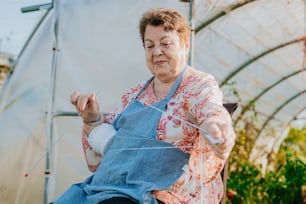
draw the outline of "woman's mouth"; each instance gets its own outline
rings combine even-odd
[[[164,61],[155,61],[154,64],[156,65],[160,65],[166,62]]]

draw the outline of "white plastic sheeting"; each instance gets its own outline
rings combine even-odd
[[[171,0],[131,0],[93,1],[83,0],[67,1],[62,0],[46,17],[21,55],[11,77],[1,94],[0,105],[0,128],[1,132],[0,159],[1,168],[0,173],[0,203],[41,203],[46,199],[52,201],[73,183],[81,181],[89,174],[82,153],[80,137],[81,121],[79,117],[71,116],[74,111],[73,107],[69,102],[69,94],[76,89],[82,92],[96,92],[102,110],[106,112],[114,108],[121,94],[129,87],[139,81],[147,79],[150,75],[146,67],[143,50],[138,30],[138,22],[142,13],[149,8],[158,7],[170,7],[179,10],[189,18],[189,4]],[[194,48],[194,67],[213,74],[222,87],[225,97],[225,102],[239,102],[239,108],[234,115],[234,120],[239,117],[243,107],[256,97],[255,109],[259,112],[256,123],[260,127],[264,126],[258,141],[259,150],[271,151],[277,148],[286,134],[286,130],[295,118],[299,119],[300,124],[305,125],[305,85],[306,79],[304,57],[304,47],[305,29],[303,0],[256,0],[251,1],[217,0],[203,1],[198,0],[194,3],[195,14],[194,18],[196,33]],[[52,58],[55,53],[57,57],[55,63],[56,70],[54,104],[51,136],[48,130],[51,124],[47,122],[47,113],[50,106]],[[51,171],[45,183],[45,160],[50,161]],[[257,147],[251,156],[263,164],[265,155],[258,156]],[[272,129],[280,136],[275,138],[268,134]],[[46,138],[51,138],[51,148],[46,148]],[[55,38],[55,22],[58,22],[58,36]],[[51,50],[56,42],[58,46],[58,51]],[[271,145],[261,148],[262,141]],[[24,173],[29,173],[28,178],[24,177]],[[241,127],[241,123],[237,122],[237,128]],[[202,26],[209,19],[210,23]],[[280,79],[289,76],[285,81]],[[245,112],[245,116],[251,113]],[[250,61],[248,65],[243,65]],[[234,72],[241,68],[239,72]]]

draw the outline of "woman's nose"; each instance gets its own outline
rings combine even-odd
[[[153,55],[158,56],[162,54],[162,50],[161,46],[155,46],[153,51]]]

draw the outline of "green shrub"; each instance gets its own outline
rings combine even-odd
[[[255,140],[253,136],[254,128],[249,128],[239,132],[237,142],[233,150],[229,163],[230,168],[227,189],[227,203],[242,203],[251,204],[255,203],[268,204],[291,204],[306,203],[306,197],[305,193],[306,183],[305,144],[306,126],[301,130],[291,129],[287,137],[280,148],[274,161],[274,171],[269,171],[262,175],[260,166],[255,166],[248,161],[248,156],[254,144]]]

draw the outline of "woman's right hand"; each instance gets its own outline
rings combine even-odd
[[[77,111],[83,119],[84,122],[87,123],[95,122],[95,121],[99,120],[100,116],[99,107],[99,103],[97,102],[95,93],[89,94],[80,94],[79,92],[75,91],[70,95],[70,101],[75,107]]]

